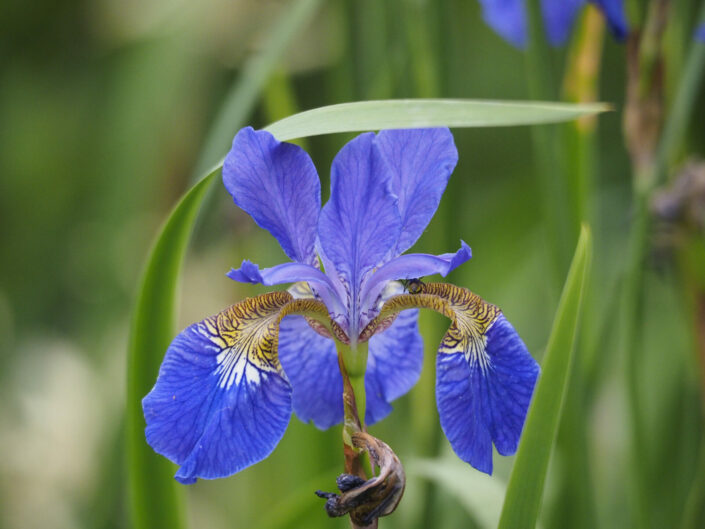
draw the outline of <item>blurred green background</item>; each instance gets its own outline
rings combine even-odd
[[[123,441],[125,354],[130,315],[144,259],[161,223],[198,172],[224,154],[240,123],[226,125],[214,159],[201,152],[233,86],[242,80],[245,65],[260,53],[290,2],[245,0],[119,2],[115,0],[39,2],[5,1],[0,8],[0,470],[0,528],[128,527]],[[243,123],[259,127],[295,111],[352,100],[415,97],[527,99],[528,93],[524,56],[484,26],[478,3],[470,0],[311,1],[311,13],[261,86],[252,85],[252,106],[241,107]],[[575,361],[585,386],[566,413],[551,464],[541,516],[542,527],[625,527],[628,508],[627,461],[630,452],[622,359],[616,343],[617,288],[630,218],[631,172],[621,133],[625,48],[606,36],[598,99],[612,103],[616,111],[599,117],[595,149],[595,178],[588,201],[596,242],[594,270]],[[435,219],[415,249],[439,253],[456,249],[461,237],[472,246],[474,258],[449,278],[501,306],[539,362],[546,343],[562,278],[556,282],[528,127],[454,130],[460,160]],[[644,466],[653,527],[679,527],[690,498],[700,507],[695,469],[702,437],[702,400],[688,289],[674,255],[672,237],[667,232],[656,239],[647,261],[640,371],[642,410],[649,442]],[[422,314],[427,363],[418,386],[396,402],[393,414],[370,430],[399,453],[410,479],[398,513],[380,522],[382,527],[485,527],[497,519],[513,458],[495,457],[496,475],[485,477],[454,457],[439,427],[434,394],[434,352],[445,326],[444,318]],[[323,432],[294,419],[273,456],[231,478],[189,486],[187,512],[192,527],[348,527],[347,519],[328,520],[314,489],[332,490],[341,465],[339,427]],[[275,241],[233,205],[223,187],[218,185],[202,214],[184,270],[179,329],[262,289],[235,284],[224,273],[246,257],[267,267],[285,258]],[[337,134],[304,140],[324,183],[324,201],[331,158],[350,136]],[[683,29],[669,33],[670,79],[677,79],[687,45]],[[705,154],[705,120],[694,118],[683,153]],[[679,2],[673,23],[686,27],[693,2]],[[552,59],[559,79],[567,53],[557,49]],[[705,101],[702,90],[695,114],[702,117]]]

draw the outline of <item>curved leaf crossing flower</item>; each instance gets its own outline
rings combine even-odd
[[[624,8],[624,0],[541,0],[541,9],[546,35],[550,43],[555,46],[563,45],[569,36],[580,9],[589,1],[594,4],[602,11],[613,34],[618,40],[622,40],[626,37],[628,30],[628,24]],[[484,18],[487,24],[503,38],[515,46],[521,48],[525,47],[527,43],[527,25],[526,0],[479,0],[482,6]]]
[[[400,281],[438,274],[444,276],[471,257],[471,250],[463,241],[455,253],[436,255],[405,252],[416,242],[433,216],[457,161],[457,152],[449,129],[394,130],[360,135],[343,147],[332,164],[330,199],[321,210],[320,182],[310,157],[297,146],[277,141],[270,133],[246,128],[238,133],[223,166],[223,179],[236,204],[276,238],[291,262],[263,269],[247,260],[227,275],[237,281],[270,285],[293,283],[289,291],[278,291],[245,300],[182,331],[168,348],[154,388],[143,400],[147,441],[155,450],[181,466],[175,478],[183,483],[230,475],[268,456],[283,436],[293,408],[299,418],[324,429],[343,421],[343,383],[337,356],[342,347],[361,360],[366,396],[365,423],[372,424],[391,412],[391,401],[408,392],[418,379],[422,363],[422,342],[417,323],[418,308],[430,308],[448,317],[452,323],[439,348],[437,360],[437,403],[442,427],[456,454],[482,472],[492,472],[492,444],[504,456],[515,452],[539,370],[519,336],[498,308],[466,289],[446,284],[424,284],[407,294]]]

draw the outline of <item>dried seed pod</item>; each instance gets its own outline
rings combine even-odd
[[[353,523],[358,526],[366,527],[375,522],[379,517],[391,514],[396,508],[403,494],[405,486],[405,475],[401,462],[388,445],[365,432],[354,433],[352,439],[354,446],[368,453],[374,466],[379,469],[378,475],[366,481],[359,477],[349,474],[343,474],[338,477],[337,484],[342,494],[328,493],[317,490],[316,494],[327,499],[325,507],[329,517],[339,517],[349,513]]]

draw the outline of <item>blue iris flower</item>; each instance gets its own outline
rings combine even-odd
[[[499,35],[512,44],[521,48],[525,47],[527,40],[527,18],[525,0],[479,0],[482,6],[485,20]],[[541,9],[547,38],[552,45],[557,46],[564,44],[569,36],[578,13],[588,0],[541,0]],[[589,0],[601,9],[613,34],[617,39],[622,40],[626,37],[628,30],[628,25],[624,9],[624,0]]]
[[[247,299],[182,331],[168,348],[154,388],[143,400],[147,442],[158,452],[181,466],[175,478],[183,483],[230,475],[268,456],[284,434],[293,409],[301,420],[324,429],[343,421],[342,384],[336,341],[352,349],[367,345],[365,422],[370,425],[390,414],[392,401],[408,392],[420,377],[423,344],[418,328],[418,308],[429,308],[447,316],[452,323],[440,346],[437,358],[437,403],[441,425],[457,455],[481,471],[492,473],[492,444],[504,456],[515,452],[540,368],[501,311],[468,290],[444,283],[423,283],[411,294],[400,281],[438,274],[444,276],[471,258],[470,248],[462,241],[457,252],[438,255],[405,252],[417,241],[434,214],[459,156],[448,128],[385,131],[362,134],[343,147],[332,164],[330,200],[321,208],[320,180],[309,155],[298,146],[277,141],[270,133],[246,128],[237,133],[223,167],[223,182],[238,206],[275,237],[291,261],[264,270],[247,260],[227,274],[236,281],[269,285],[292,284],[291,288]]]

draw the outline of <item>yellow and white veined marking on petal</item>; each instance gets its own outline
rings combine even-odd
[[[219,376],[219,386],[224,389],[228,389],[235,383],[240,385],[243,375],[249,384],[259,384],[263,372],[275,372],[284,376],[277,354],[278,334],[279,323],[283,315],[281,309],[293,299],[287,292],[273,292],[256,298],[249,298],[203,321],[198,329],[221,351],[216,358],[218,367],[213,374]]]
[[[463,352],[467,361],[472,368],[477,364],[484,373],[491,367],[491,361],[486,350],[488,332],[501,313],[499,308],[485,301],[477,295],[466,289],[459,288],[452,285],[446,299],[455,314],[454,321],[441,343],[439,349],[439,353],[454,353]]]
[[[491,360],[487,354],[486,343],[488,331],[500,316],[501,310],[467,289],[444,283],[424,283],[419,294],[405,294],[392,297],[385,303],[379,316],[370,326],[372,332],[366,332],[366,336],[373,334],[375,326],[380,325],[392,314],[405,309],[417,307],[431,309],[448,317],[452,322],[438,349],[439,354],[452,354],[463,353],[471,368],[478,364],[483,373],[492,368]]]

